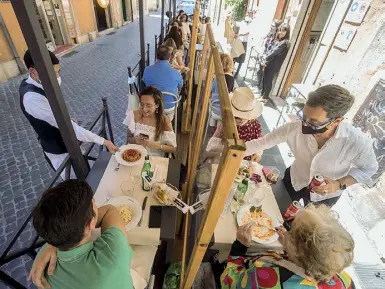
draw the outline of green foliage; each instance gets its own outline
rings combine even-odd
[[[246,6],[248,1],[246,0],[226,0],[226,4],[232,7],[232,18],[236,21],[240,21],[244,19],[246,14]]]

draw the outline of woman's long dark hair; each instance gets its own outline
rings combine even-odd
[[[177,47],[177,49],[180,49],[181,46],[183,46],[183,43],[181,35],[180,35],[178,27],[172,26],[168,34],[166,35],[165,40],[172,38],[174,41]]]
[[[144,87],[143,91],[140,95],[140,100],[143,95],[151,95],[153,98],[155,103],[158,107],[155,113],[156,121],[156,128],[154,141],[158,141],[162,134],[165,128],[165,118],[163,100],[163,96],[160,90],[152,86],[146,86],[148,87]]]
[[[278,40],[281,41],[285,41],[285,40],[289,41],[290,37],[290,28],[289,24],[284,23],[282,24],[278,27],[278,29],[277,33],[281,31],[285,31],[286,32],[285,36],[281,39]]]

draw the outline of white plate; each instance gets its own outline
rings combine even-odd
[[[124,205],[131,209],[133,214],[132,219],[126,226],[126,231],[129,231],[135,228],[138,224],[142,215],[142,210],[140,204],[134,199],[130,197],[126,196],[120,196],[122,197],[117,197],[110,200],[107,204],[111,204],[117,208],[121,205]]]
[[[134,166],[145,163],[144,162],[145,158],[148,154],[147,150],[142,146],[133,144],[128,144],[120,147],[120,151],[115,153],[115,158],[119,164],[126,166]],[[138,161],[134,162],[127,162],[123,160],[121,154],[128,149],[133,149],[138,151],[141,153],[141,157]]]
[[[244,205],[238,210],[237,217],[237,222],[238,226],[241,226],[242,224],[242,219],[245,213],[250,211],[250,208],[254,205]],[[279,239],[278,238],[279,236],[276,232],[271,238],[264,240],[258,238],[254,236],[253,235],[252,240],[258,243],[263,244],[269,244],[274,242]],[[277,227],[281,225],[280,224],[276,218],[270,213],[268,209],[265,209],[262,205],[262,210],[272,218],[273,226],[273,227]]]

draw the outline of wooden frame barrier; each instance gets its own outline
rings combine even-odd
[[[193,23],[192,27],[191,40],[189,48],[189,69],[190,69],[188,81],[188,92],[187,96],[184,116],[182,124],[182,133],[187,133],[190,131],[191,121],[190,123],[191,105],[191,101],[194,83],[194,71],[195,63],[196,45],[198,32],[198,28],[200,9],[200,0],[196,0],[195,7],[193,17]]]
[[[182,289],[190,289],[192,285],[213,234],[217,222],[222,212],[245,153],[246,148],[243,141],[239,139],[234,117],[231,108],[231,104],[218,48],[210,25],[207,25],[205,40],[202,55],[195,106],[193,117],[193,126],[190,137],[188,160],[188,170],[186,186],[186,201],[189,205],[194,187],[201,147],[205,131],[205,126],[211,94],[211,90],[214,73],[216,77],[219,93],[219,97],[225,140],[225,146],[216,176],[212,187],[210,196],[193,250],[186,272],[185,267],[190,215],[186,214],[184,226],[184,238],[180,287]],[[208,52],[209,57],[205,84],[202,97],[201,92],[206,60]],[[197,108],[200,103],[201,107]],[[211,48],[210,52],[207,51]]]

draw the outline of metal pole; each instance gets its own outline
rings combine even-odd
[[[176,1],[178,0],[173,0],[173,16],[174,18],[177,16],[176,5]]]
[[[35,64],[47,98],[49,102],[70,157],[71,163],[78,178],[85,179],[89,170],[86,162],[81,152],[79,144],[73,129],[70,117],[59,86],[56,77],[48,52],[32,1],[28,0],[12,0],[11,2],[25,39]]]
[[[222,0],[220,0],[219,9],[218,14],[217,25],[219,25],[221,12],[222,6]]]
[[[160,43],[163,43],[164,37],[164,22],[165,6],[165,0],[162,0],[161,3],[162,7],[161,8],[161,24],[160,39]]]
[[[168,11],[171,12],[172,10],[171,11],[172,7],[172,0],[167,1],[169,2],[169,7]],[[172,17],[170,17],[169,20],[170,23]],[[174,14],[173,16],[175,16]]]
[[[140,67],[140,75],[143,75],[145,67],[145,56],[146,58],[145,51],[145,46],[144,27],[144,10],[143,1],[139,1],[139,18],[140,38],[140,52],[141,56]]]

